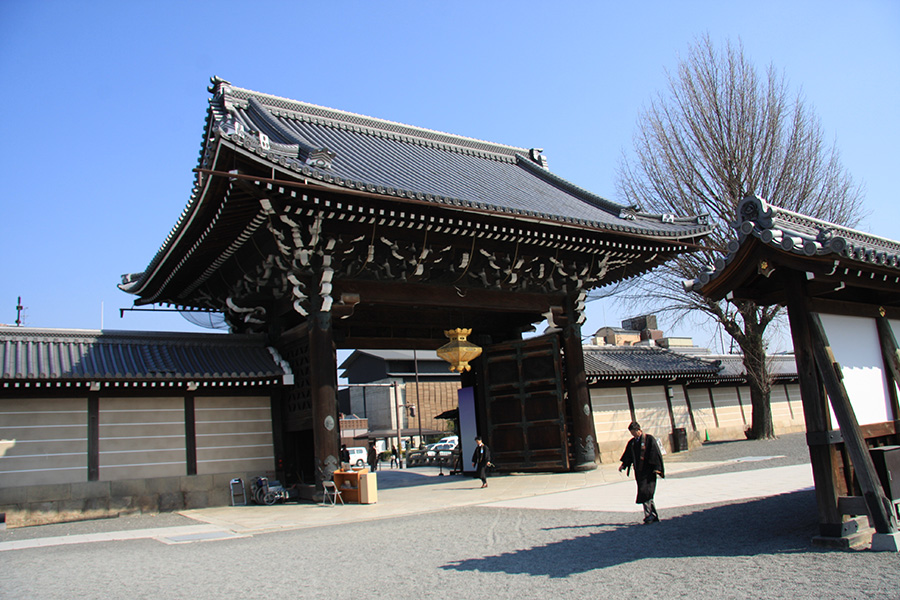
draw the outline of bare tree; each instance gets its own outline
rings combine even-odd
[[[696,253],[683,255],[636,283],[628,297],[641,300],[658,311],[683,315],[700,310],[718,323],[742,349],[750,389],[753,414],[750,438],[774,437],[769,397],[770,380],[766,365],[766,329],[782,312],[782,306],[763,307],[749,301],[712,302],[696,293],[685,293],[680,281],[695,278],[702,268],[724,254],[727,242],[736,236],[730,224],[735,223],[737,204],[747,195],[753,193],[783,208],[853,227],[862,216],[862,191],[842,165],[835,145],[826,143],[821,125],[800,94],[790,95],[785,77],[770,66],[762,77],[744,55],[743,45],[728,42],[720,52],[706,35],[691,46],[688,57],[680,62],[676,74],[669,73],[666,93],[660,93],[642,113],[634,139],[634,152],[620,163],[617,184],[620,199],[650,212],[684,215],[709,214],[713,230]]]

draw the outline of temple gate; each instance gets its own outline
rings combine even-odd
[[[595,469],[596,447],[581,346],[586,291],[642,274],[690,247],[709,230],[704,219],[647,214],[603,199],[552,174],[540,150],[511,147],[380,120],[241,89],[215,77],[193,194],[182,216],[145,271],[123,277],[122,290],[137,295],[136,305],[163,304],[181,309],[223,312],[233,332],[264,332],[295,372],[295,386],[280,399],[275,455],[319,482],[337,468],[336,348],[436,349],[446,342],[445,329],[472,328],[470,340],[487,350],[464,380],[474,386],[484,436],[519,469]],[[546,319],[551,331],[537,342],[522,341],[524,334]],[[532,351],[540,355],[540,369],[513,370],[513,359],[530,363]]]

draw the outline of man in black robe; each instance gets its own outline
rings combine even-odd
[[[628,428],[632,436],[621,458],[620,471],[633,467],[638,489],[636,503],[643,504],[644,516],[644,524],[657,523],[659,519],[654,502],[654,497],[657,477],[664,477],[664,468],[662,456],[657,440],[652,436],[643,432],[638,422],[632,422]]]
[[[476,470],[477,475],[482,481],[482,488],[487,487],[487,468],[491,466],[490,458],[491,458],[489,449],[483,442],[481,437],[475,437],[476,447],[472,457],[472,463]]]
[[[377,471],[378,454],[375,445],[375,441],[370,441],[369,444],[367,454],[367,461],[369,465],[371,473]]]

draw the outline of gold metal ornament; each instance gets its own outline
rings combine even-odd
[[[443,331],[450,341],[436,351],[438,356],[450,364],[450,370],[459,372],[468,371],[472,368],[468,363],[482,354],[482,348],[472,343],[467,341],[467,336],[471,334],[472,330],[470,329],[457,328]]]

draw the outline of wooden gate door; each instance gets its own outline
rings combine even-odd
[[[558,335],[551,335],[520,341],[500,344],[486,348],[483,363],[484,367],[485,397],[488,443],[495,463],[503,470],[528,471],[569,471],[569,464],[564,387]]]

